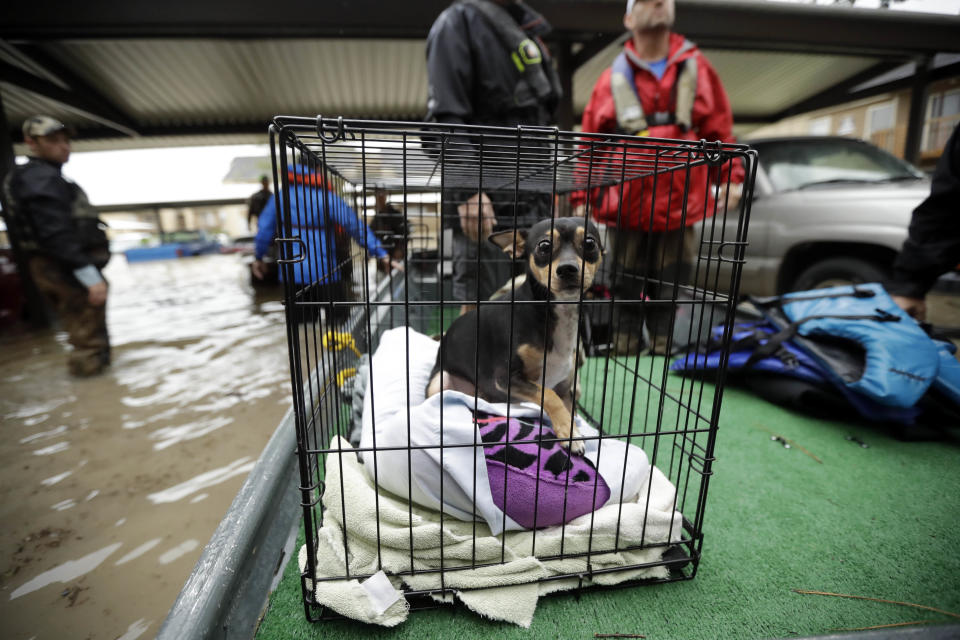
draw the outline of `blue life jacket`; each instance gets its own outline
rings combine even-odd
[[[955,356],[957,348],[952,342],[935,341],[938,347],[938,353],[940,366],[933,384],[935,388],[960,406],[960,363]]]
[[[750,299],[771,323],[781,330],[781,339],[790,339],[824,367],[833,381],[869,397],[882,404],[895,407],[913,407],[927,391],[937,376],[939,365],[937,347],[923,329],[893,301],[880,284],[852,285],[787,294],[776,298]],[[853,361],[846,355],[850,348],[864,352],[862,360]]]
[[[770,391],[770,385],[776,385],[779,377],[791,378],[821,389],[833,389],[859,415],[867,420],[881,422],[894,422],[906,425],[914,424],[921,411],[918,407],[900,408],[883,405],[842,385],[835,385],[827,371],[821,364],[788,340],[781,342],[775,351],[765,356],[758,357],[754,355],[759,348],[763,347],[780,331],[768,321],[735,324],[732,332],[728,360],[728,369],[734,373],[762,374],[765,378],[762,384],[766,391]],[[723,325],[712,328],[710,340],[701,350],[679,358],[672,363],[671,370],[682,372],[718,370],[723,352]],[[795,387],[786,393],[795,393]]]
[[[931,388],[950,405],[960,408],[960,364],[953,355],[957,349],[951,343],[932,340],[921,327],[895,304],[879,284],[868,284],[794,293],[774,298],[750,299],[765,317],[762,321],[736,324],[730,337],[728,362],[730,371],[771,373],[817,385],[834,387],[857,413],[868,419],[912,425],[923,410],[918,404]],[[713,328],[709,342],[701,347],[699,353],[692,353],[675,361],[671,369],[685,372],[719,369],[724,347],[723,326]]]

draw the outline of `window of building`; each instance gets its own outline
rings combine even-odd
[[[831,132],[832,116],[825,116],[810,120],[808,127],[808,131],[809,135],[816,136],[830,135]]]
[[[896,128],[896,99],[868,107],[866,115],[866,127],[865,136],[867,140],[880,148],[892,153],[894,152]]]
[[[846,115],[841,118],[836,131],[837,135],[846,136],[854,135],[856,133],[855,118],[851,115]]]
[[[923,135],[922,148],[923,152],[939,153],[944,147],[950,135],[960,120],[960,88],[929,95],[927,112]]]

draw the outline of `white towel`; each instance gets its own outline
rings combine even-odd
[[[491,494],[483,446],[472,446],[480,442],[473,416],[474,409],[492,415],[537,418],[541,415],[541,407],[528,403],[491,403],[452,390],[424,399],[425,390],[436,359],[439,343],[409,328],[400,327],[384,332],[372,360],[364,403],[361,448],[377,448],[376,456],[367,451],[361,454],[367,470],[381,488],[421,505],[444,512],[465,521],[484,520],[494,534],[524,528],[500,510]],[[577,416],[578,429],[584,438],[585,455],[594,465],[610,490],[610,502],[633,501],[651,472],[646,453],[639,447],[614,439],[599,440],[597,431]],[[397,362],[406,363],[406,367],[396,367]],[[440,451],[441,434],[445,449]]]
[[[566,525],[535,531],[516,531],[494,536],[484,523],[463,521],[410,503],[377,489],[364,470],[348,442],[336,437],[326,461],[325,492],[323,498],[324,522],[318,534],[316,601],[346,616],[369,623],[394,626],[407,618],[407,606],[403,598],[379,615],[357,580],[341,579],[346,575],[369,575],[383,569],[397,588],[401,583],[414,590],[441,589],[440,572],[400,575],[403,571],[437,569],[444,566],[442,585],[454,591],[463,604],[483,616],[529,627],[540,595],[577,587],[577,579],[536,583],[540,579],[567,573],[584,573],[588,570],[586,556],[543,561],[538,558],[562,553],[571,554],[591,550],[590,563],[593,571],[659,561],[666,547],[661,546],[632,551],[613,551],[616,540],[620,548],[645,543],[679,542],[682,534],[682,515],[675,510],[675,487],[654,466],[635,499],[621,505],[611,503]],[[659,566],[594,576],[582,584],[611,584],[639,578],[665,578],[668,568]],[[298,554],[301,572],[306,568],[306,547]],[[493,565],[455,571],[450,568],[475,564]],[[348,552],[345,560],[344,533]],[[341,578],[324,582],[321,578]]]

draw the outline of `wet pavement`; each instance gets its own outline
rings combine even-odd
[[[154,637],[205,545],[291,402],[283,311],[279,289],[258,295],[249,285],[245,268],[237,255],[212,256],[129,265],[118,255],[105,270],[111,284],[108,319],[113,347],[113,367],[100,377],[78,380],[66,375],[66,334],[55,332],[0,332],[0,408],[4,437],[0,450],[0,611],[4,638],[81,638],[114,640]]]

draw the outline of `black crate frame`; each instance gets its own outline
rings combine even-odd
[[[283,275],[292,388],[307,558],[301,581],[306,618],[315,621],[331,617],[313,597],[316,539],[323,520],[324,469],[327,455],[343,453],[329,447],[332,436],[348,434],[350,423],[341,388],[363,352],[373,353],[384,329],[405,324],[423,330],[440,327],[461,303],[444,291],[445,240],[442,230],[436,231],[437,250],[410,250],[430,234],[414,232],[407,235],[403,270],[373,282],[369,250],[354,243],[349,255],[331,256],[332,250],[323,251],[326,265],[317,264],[311,247],[295,224],[291,209],[316,207],[297,186],[297,166],[323,177],[325,225],[330,226],[330,192],[345,201],[369,225],[366,201],[375,188],[386,188],[402,196],[405,228],[412,229],[408,204],[411,195],[440,192],[442,201],[454,189],[514,192],[514,211],[522,193],[537,192],[552,196],[551,215],[562,215],[557,196],[599,189],[655,176],[652,208],[660,175],[685,171],[684,193],[667,195],[681,198],[685,219],[691,169],[705,165],[715,177],[722,166],[742,162],[745,174],[740,208],[729,211],[720,203],[732,173],[703,187],[714,190],[714,205],[702,224],[692,285],[673,281],[669,297],[652,300],[579,300],[579,308],[608,308],[610,323],[617,304],[669,305],[671,326],[666,339],[669,350],[676,337],[677,308],[688,308],[700,327],[723,323],[723,343],[728,346],[744,257],[751,199],[757,165],[755,152],[745,145],[567,132],[539,127],[508,128],[278,116],[270,127],[277,221],[278,264]],[[714,374],[697,381],[682,379],[679,393],[668,389],[668,358],[657,372],[652,358],[645,373],[638,358],[618,358],[593,346],[592,353],[603,361],[599,406],[579,403],[577,413],[602,431],[600,437],[652,444],[651,466],[666,461],[657,458],[662,446],[670,448],[667,476],[676,487],[675,508],[684,514],[682,542],[671,545],[659,563],[672,569],[670,578],[638,582],[658,582],[694,578],[701,558],[704,514],[726,372],[727,348]],[[444,572],[485,566],[479,563],[414,571],[409,573],[439,572],[441,589],[405,592],[413,604],[432,606],[429,596],[451,591],[443,585]],[[316,285],[322,273],[340,272],[360,299],[346,300]],[[588,571],[546,579],[576,578],[580,588],[601,571],[589,568],[589,557],[612,549],[596,549],[589,552],[540,558],[587,556]],[[632,387],[629,407],[622,397],[619,409],[607,407],[607,385]],[[636,433],[638,387],[646,389],[646,410],[642,429]],[[609,433],[604,428],[614,415],[627,419],[627,433]],[[665,418],[666,403],[675,403],[678,413],[672,429]],[[296,285],[295,269],[305,269],[311,284]],[[346,561],[347,571],[336,579],[366,579],[370,574],[352,575]],[[652,431],[649,427],[651,399],[657,411]],[[705,400],[704,386],[713,384],[712,399]],[[692,320],[687,343],[697,341]],[[580,215],[591,216],[590,198]],[[635,565],[605,571],[624,571],[648,565]],[[476,298],[475,304],[495,304]],[[588,373],[599,374],[595,363]]]

